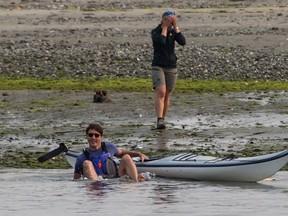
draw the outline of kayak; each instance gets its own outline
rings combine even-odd
[[[250,157],[226,158],[196,155],[191,153],[186,153],[160,158],[149,159],[142,163],[139,158],[133,158],[139,173],[150,172],[160,177],[185,179],[201,181],[226,181],[249,182],[255,182],[260,181],[272,176],[288,163],[288,150],[278,152],[259,156]],[[73,168],[77,157],[80,153],[75,151],[68,150],[65,154],[66,159]],[[121,159],[115,159],[117,165]]]

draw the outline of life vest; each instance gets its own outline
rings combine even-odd
[[[90,159],[92,162],[95,170],[98,175],[108,174],[107,173],[107,169],[106,162],[107,158],[111,155],[108,153],[103,152],[99,157],[95,156],[91,156],[91,159]]]
[[[104,142],[101,143],[101,148],[103,152],[98,156],[90,156],[88,151],[86,150],[88,149],[84,149],[83,152],[87,159],[91,161],[97,174],[98,175],[104,175],[110,177],[117,177],[118,175],[117,167],[115,161],[112,159],[111,158],[110,154],[107,150],[106,143]]]

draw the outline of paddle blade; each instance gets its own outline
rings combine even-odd
[[[67,152],[68,150],[68,149],[64,143],[63,144],[62,142],[58,148],[53,150],[54,151],[49,152],[42,156],[38,158],[39,163],[40,162],[44,162],[62,153],[63,152]]]

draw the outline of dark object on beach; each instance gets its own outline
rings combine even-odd
[[[106,90],[98,90],[94,92],[94,95],[93,102],[96,103],[111,102],[112,100],[110,96],[108,94]]]

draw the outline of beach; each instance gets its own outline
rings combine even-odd
[[[52,1],[20,0],[16,1],[0,1],[0,39],[2,60],[0,66],[1,75],[20,77],[53,78],[69,77],[74,78],[95,76],[124,77],[150,77],[152,50],[150,31],[160,23],[162,13],[167,10],[175,10],[181,30],[186,37],[187,43],[184,47],[176,46],[178,61],[179,77],[195,79],[254,80],[287,80],[288,24],[288,12],[287,1],[280,0],[250,1],[240,0],[184,1],[142,1],[138,0],[116,1],[77,1],[73,0],[63,1],[57,0]]]
[[[287,81],[288,73],[287,59],[288,55],[288,12],[287,1],[276,0],[254,1],[217,0],[213,1],[95,1],[39,1],[35,0],[9,1],[0,0],[0,39],[1,49],[0,72],[3,76],[59,79],[63,77],[67,78],[108,77],[150,77],[151,70],[152,46],[150,31],[160,23],[161,15],[165,10],[175,10],[178,17],[180,29],[187,39],[187,45],[183,47],[177,46],[179,77],[183,79],[207,80],[218,79],[230,81],[239,80],[274,80]],[[160,156],[182,151],[189,151],[201,154],[217,154],[255,155],[287,149],[288,145],[287,129],[288,125],[288,93],[284,91],[273,92],[268,91],[212,94],[172,94],[171,105],[167,118],[167,130],[161,131],[155,129],[154,92],[148,93],[108,92],[112,99],[111,103],[93,103],[93,92],[63,90],[59,91],[49,90],[0,90],[1,134],[1,167],[28,167],[39,166],[33,160],[42,153],[55,149],[60,143],[64,143],[70,148],[81,151],[86,144],[85,129],[89,122],[100,122],[104,128],[104,138],[123,148],[135,149],[143,151],[150,155]]]

